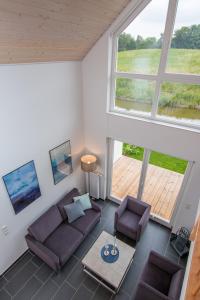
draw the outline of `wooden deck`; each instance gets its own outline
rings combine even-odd
[[[148,203],[152,206],[151,213],[159,216],[167,220],[170,220],[176,200],[178,194],[183,180],[183,175],[166,169],[149,164],[146,177],[145,185],[143,193],[142,200]],[[122,200],[127,194],[137,197],[137,193],[138,189],[140,176],[142,165],[141,161],[124,156],[121,156],[114,164],[113,168],[112,187],[112,196],[116,197]]]

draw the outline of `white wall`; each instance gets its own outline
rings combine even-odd
[[[85,113],[84,121],[85,129],[85,143],[90,151],[96,153],[101,159],[101,167],[105,177],[105,181],[101,188],[101,197],[105,197],[107,189],[106,185],[107,167],[107,138],[110,138],[148,148],[196,162],[186,189],[174,223],[174,231],[180,226],[184,225],[190,229],[194,222],[198,200],[200,196],[200,133],[191,131],[186,129],[173,127],[150,121],[146,121],[138,119],[105,113],[108,106],[109,98],[110,64],[110,34],[119,24],[124,16],[129,13],[133,7],[134,1],[132,2],[122,13],[107,32],[99,40],[84,59],[82,64],[83,82],[83,98]]]
[[[4,225],[8,226],[9,234],[6,236],[0,231],[0,274],[12,264],[26,249],[26,244],[24,238],[27,226],[52,204],[62,197],[62,195],[74,187],[84,190],[84,178],[79,166],[79,158],[83,149],[83,137],[81,75],[81,64],[78,62],[67,62],[65,63],[50,63],[26,65],[18,65],[0,66],[0,135],[1,139],[0,156],[0,177],[29,161],[34,160],[41,190],[42,196],[17,215],[15,215],[12,207],[2,179],[0,182],[0,229]],[[74,172],[57,185],[54,185],[48,151],[66,140],[71,138],[71,143]]]

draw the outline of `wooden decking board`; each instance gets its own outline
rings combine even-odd
[[[166,217],[168,218],[166,219],[170,219],[173,211],[173,209],[176,203],[176,199],[182,183],[183,177],[183,175],[181,174],[177,174],[177,176],[175,172],[175,174],[170,173],[171,175],[170,181],[172,177],[173,178],[173,182],[169,181],[167,186],[165,200],[163,205],[159,213],[161,216],[166,214],[167,213]]]
[[[156,199],[158,193],[163,187],[163,180],[161,183],[161,170],[157,170],[159,171],[156,173],[156,169],[152,168],[151,168],[149,172],[147,171],[146,181],[143,194],[143,197],[142,197],[144,201],[149,202],[149,204],[154,205],[154,209],[156,207],[157,199],[157,197]],[[151,202],[150,200],[151,198]],[[155,172],[152,172],[153,171]]]
[[[152,192],[147,194],[145,193],[144,192],[143,200],[150,204],[152,207],[152,211],[154,214],[158,214],[158,209],[157,207],[158,205],[162,200],[161,196],[165,191],[166,178],[164,177],[163,176],[163,171],[160,167],[159,169],[154,168],[155,171],[154,176],[155,185]],[[148,190],[149,183],[148,179],[148,175],[147,174],[146,187]],[[151,166],[152,170],[154,166]]]
[[[155,209],[155,214],[159,214],[161,208],[164,204],[164,201],[167,194],[165,193],[167,193],[167,189],[166,187],[168,182],[168,178],[166,177],[164,173],[163,173],[160,178],[161,178],[160,183],[160,185],[155,196],[156,202],[155,207],[154,211]]]
[[[152,206],[151,213],[156,214],[165,219],[170,220],[182,182],[183,178],[183,175],[166,169],[149,164],[147,174],[144,191],[143,194],[142,199],[148,203]],[[124,156],[121,156],[114,164],[113,168],[112,187],[112,195],[119,199],[123,199],[126,195],[130,194],[136,198],[137,194],[140,176],[142,164],[141,161]]]
[[[164,203],[160,209],[159,214],[160,215],[162,216],[163,215],[167,212],[167,216],[169,220],[171,217],[172,212],[175,205],[175,203],[177,195],[177,190],[179,190],[182,182],[182,179],[180,183],[179,182],[179,178],[178,175],[175,179],[174,177],[174,189],[172,189],[171,182],[168,191],[165,196]]]
[[[115,164],[115,168],[113,176],[115,179],[112,184],[112,189],[114,190],[118,190],[118,194],[117,197],[119,198],[123,198],[126,193],[127,190],[131,190],[133,186],[134,190],[136,190],[139,184],[139,179],[141,168],[141,163],[142,162],[138,161],[134,164],[129,164],[128,156],[124,158],[126,159],[122,159],[120,158]],[[133,195],[135,196],[138,194],[136,193]]]

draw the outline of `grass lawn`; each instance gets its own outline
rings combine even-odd
[[[200,121],[200,85],[167,82],[163,82],[161,87],[158,114],[179,119],[188,119],[193,120],[198,124]],[[150,112],[155,91],[155,82],[146,80],[133,80],[125,78],[118,78],[116,84],[116,106],[123,109]],[[160,59],[161,51],[160,49],[140,49],[138,50],[122,51],[118,53],[117,65],[118,71],[148,74],[157,74]],[[200,49],[170,49],[168,59],[167,68],[166,66],[167,72],[178,73],[200,74]]]
[[[127,72],[131,72],[147,74],[156,74],[158,69],[160,58],[161,53],[161,49],[141,49],[137,50],[133,50],[125,51],[118,52],[117,67],[118,71]],[[168,59],[167,68],[167,72],[184,73],[196,74],[200,74],[200,49],[170,49]]]
[[[150,157],[149,163],[169,170],[174,171],[178,173],[184,174],[187,166],[187,161],[164,154],[154,151],[152,151]],[[123,155],[139,160],[143,160],[144,149],[145,148],[133,146],[125,143],[123,145]]]

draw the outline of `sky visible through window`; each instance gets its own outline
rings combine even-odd
[[[131,34],[135,38],[137,38],[138,34],[145,38],[148,37],[154,37],[159,38],[161,33],[163,33],[164,29],[161,31],[161,24],[163,24],[163,19],[166,19],[166,13],[168,5],[168,0],[154,0],[147,5],[147,6],[137,17],[123,32]],[[194,0],[180,0],[180,6],[179,4],[176,17],[175,30],[180,29],[183,25],[188,27],[194,24],[200,24],[200,1]]]

